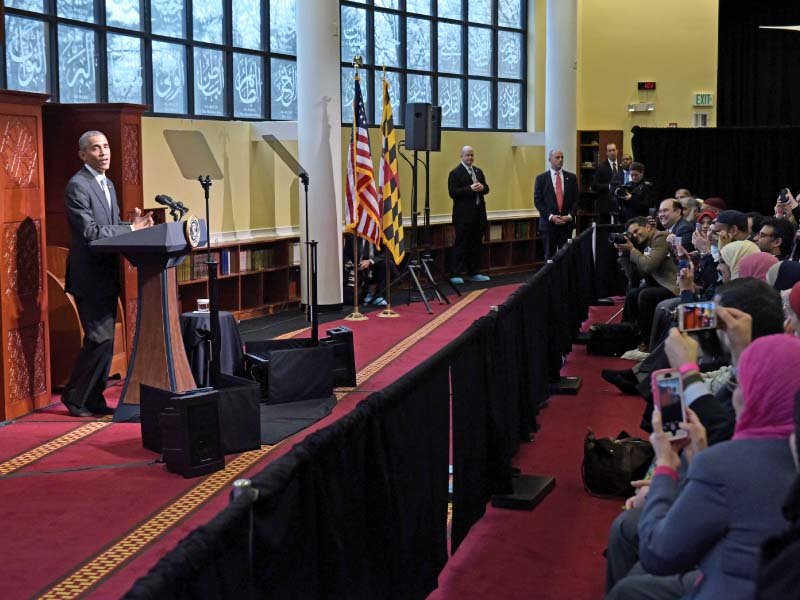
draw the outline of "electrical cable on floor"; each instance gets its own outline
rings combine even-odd
[[[130,463],[122,463],[107,465],[99,465],[78,467],[41,471],[17,472],[6,475],[0,476],[0,480],[12,478],[29,477],[34,477],[67,473],[91,471],[96,471],[113,469],[132,468],[146,466],[151,466],[164,463],[160,456],[158,459],[147,461],[141,461]]]

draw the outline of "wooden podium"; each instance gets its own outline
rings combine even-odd
[[[89,247],[96,252],[120,253],[138,269],[138,301],[136,330],[124,388],[114,417],[114,421],[137,421],[139,417],[140,383],[175,393],[188,392],[197,388],[188,362],[180,331],[176,273],[174,269],[191,249],[186,240],[183,222],[171,222],[124,234],[91,242]],[[205,224],[201,221],[201,241],[205,241]]]
[[[16,418],[50,403],[47,273],[46,257],[42,119],[42,107],[48,95],[0,90],[0,250],[2,254],[0,269],[0,366],[3,378],[0,394],[0,421]]]

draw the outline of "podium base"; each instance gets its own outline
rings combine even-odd
[[[562,376],[558,381],[551,382],[549,385],[550,394],[557,395],[577,395],[582,387],[582,377],[578,376],[572,377],[566,377]]]
[[[541,502],[555,487],[555,478],[551,476],[527,475],[515,475],[512,479],[514,492],[510,494],[497,494],[492,497],[492,507],[516,510],[531,510]]]

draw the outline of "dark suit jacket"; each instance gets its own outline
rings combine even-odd
[[[630,190],[631,198],[628,200],[619,200],[620,211],[626,221],[631,218],[638,216],[648,217],[650,208],[657,208],[657,203],[656,198],[652,183],[643,180],[638,184],[631,184]],[[610,185],[611,189],[615,191],[622,184],[620,177],[621,171],[619,171],[617,176]]]
[[[539,229],[543,232],[558,230],[565,230],[572,231],[578,207],[579,193],[577,178],[575,174],[562,170],[564,193],[564,203],[561,211],[558,210],[556,197],[550,169],[536,176],[534,187],[534,204],[539,213]],[[548,220],[551,215],[572,216],[572,221],[564,225],[555,225]]]
[[[675,236],[681,239],[682,246],[689,252],[693,251],[694,249],[692,242],[692,236],[695,230],[696,229],[684,219],[681,219],[672,230]]]
[[[453,201],[452,223],[457,226],[463,223],[486,222],[487,218],[484,198],[489,192],[489,188],[482,170],[473,165],[473,169],[477,179],[484,187],[483,191],[477,194],[478,200],[476,204],[476,193],[469,188],[474,183],[469,173],[461,162],[457,167],[450,172],[448,179],[448,192]]]
[[[68,182],[65,193],[65,206],[71,234],[71,242],[66,277],[66,291],[76,297],[103,297],[116,295],[119,291],[119,257],[113,254],[93,253],[89,247],[89,242],[130,232],[130,224],[121,223],[115,190],[112,182],[108,180],[111,202],[110,211],[104,192],[91,173],[84,166]]]
[[[611,213],[615,214],[619,211],[616,199],[610,191],[610,187],[614,174],[608,160],[606,159],[598,165],[591,183],[591,189],[598,193],[597,204],[598,213],[606,215]],[[621,173],[621,167],[619,161],[617,161],[617,172]]]
[[[781,506],[796,477],[796,470],[787,439],[743,439],[719,443],[701,452],[691,461],[683,488],[668,475],[658,474],[653,477],[639,523],[639,558],[645,570],[655,576],[682,573],[698,566],[704,577],[688,596],[694,600],[707,599],[745,600],[754,597],[760,546],[767,537],[781,533],[788,525],[781,512]]]

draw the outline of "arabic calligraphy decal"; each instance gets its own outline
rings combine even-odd
[[[438,5],[438,16],[441,17],[461,20],[463,17],[462,4],[462,0],[439,0]]]
[[[153,69],[153,90],[154,112],[186,114],[187,110],[186,77],[186,58],[184,46],[162,42],[152,41]]]
[[[407,102],[431,102],[431,80],[430,76],[411,74],[407,74]]]
[[[374,15],[375,41],[375,64],[378,66],[400,66],[400,54],[399,50],[400,44],[400,21],[398,15],[376,11]]]
[[[491,76],[492,48],[492,33],[490,29],[474,27],[470,27],[468,35],[469,46],[468,61],[468,71],[470,75],[474,75]]]
[[[498,73],[499,77],[513,78],[518,79],[522,76],[521,70],[522,64],[522,38],[521,34],[503,31],[498,31]]]
[[[297,120],[297,62],[280,59],[271,59],[271,119],[276,120]]]
[[[141,30],[141,0],[106,0],[106,22],[108,26],[120,27],[128,29]]]
[[[492,106],[492,101],[491,82],[483,80],[470,80],[468,86],[469,97],[468,104],[468,126],[471,128],[491,128]]]
[[[223,32],[223,7],[222,0],[193,0],[192,6],[193,14],[193,25],[194,39],[200,41],[219,44],[223,42],[222,38]]]
[[[459,25],[440,22],[438,25],[438,64],[440,72],[453,73],[462,73],[462,27]]]
[[[342,121],[352,123],[353,115],[353,106],[355,90],[354,89],[354,70],[351,68],[343,68],[341,76],[342,102]],[[369,106],[368,101],[370,90],[371,89],[369,84],[370,74],[365,71],[360,71],[362,95],[365,107]]]
[[[341,24],[340,28],[341,42],[341,60],[347,63],[351,63],[354,56],[360,54],[365,62],[370,62],[367,51],[366,10],[347,6],[342,6],[341,11]]]
[[[462,127],[463,120],[462,115],[463,111],[462,106],[462,81],[459,79],[439,78],[438,83],[439,104],[442,109],[442,125],[448,127]]]
[[[140,38],[108,33],[107,38],[108,82],[108,102],[120,102],[143,103],[142,53],[142,42]]]
[[[521,129],[521,122],[522,84],[500,82],[498,85],[498,128],[503,129]]]
[[[431,0],[406,0],[406,10],[413,13],[429,15],[431,14]]]
[[[517,28],[522,28],[522,13],[521,0],[499,0],[498,5],[498,25],[503,26]]]
[[[294,55],[297,53],[296,0],[270,0],[269,4],[270,10],[270,47],[273,52]]]
[[[150,0],[151,16],[151,28],[153,34],[162,35],[180,38],[185,38],[185,5],[184,0]]]
[[[195,113],[203,115],[220,116],[224,115],[224,87],[225,75],[222,51],[208,49],[196,47],[194,51],[194,95]]]
[[[47,92],[48,66],[46,56],[46,24],[41,21],[36,21],[15,16],[5,15],[7,85],[9,89],[36,92]]]
[[[407,41],[406,45],[407,59],[407,67],[411,69],[427,70],[431,70],[431,21],[422,19],[408,18],[406,25],[406,31]]]
[[[233,59],[234,116],[238,117],[251,118],[263,118],[263,105],[262,101],[263,89],[263,59],[259,56],[235,53]]]
[[[57,5],[57,13],[59,17],[67,18],[81,21],[91,23],[95,22],[95,4],[94,0],[58,0]]]
[[[233,0],[232,7],[233,33],[233,42],[234,46],[256,50],[262,50],[261,27],[261,0]]]
[[[486,24],[491,24],[492,20],[491,4],[492,4],[491,0],[470,0],[468,4],[468,21]]]
[[[13,185],[6,185],[10,188],[17,187],[34,187],[38,186],[37,169],[38,154],[34,134],[37,128],[33,118],[23,118],[28,122],[27,126],[20,118],[12,117],[5,117],[2,126],[2,139],[0,139],[0,157],[7,175]]]
[[[58,25],[59,95],[60,101],[66,103],[89,103],[97,101],[97,81],[95,32],[91,30],[63,25]]]

